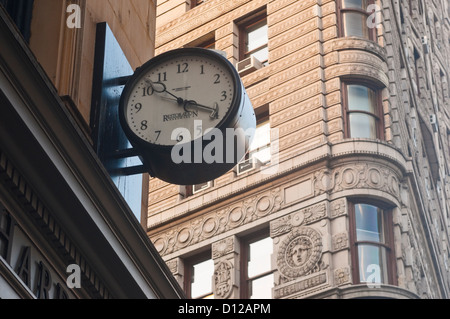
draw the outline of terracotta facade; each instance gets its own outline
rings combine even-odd
[[[186,259],[197,252],[209,250],[214,263],[213,292],[216,298],[241,298],[241,260],[240,243],[243,237],[262,228],[267,229],[273,241],[272,266],[274,277],[272,298],[347,298],[371,296],[401,298],[448,298],[450,290],[448,236],[450,201],[450,101],[449,92],[450,14],[447,1],[375,1],[381,18],[374,40],[341,36],[343,15],[339,13],[341,1],[323,0],[266,0],[206,1],[192,8],[188,0],[158,0],[156,17],[156,54],[213,39],[215,49],[224,51],[232,64],[239,62],[239,20],[262,10],[267,14],[269,64],[241,77],[256,110],[268,106],[271,131],[271,164],[239,175],[233,170],[214,181],[213,186],[186,198],[181,187],[150,178],[146,222],[147,233],[177,279],[183,285]],[[350,203],[360,199],[388,206],[392,219],[392,281],[373,290],[356,279],[351,233]],[[367,83],[376,88],[379,97],[382,138],[350,138],[346,129],[347,124],[344,84]],[[294,263],[287,251],[302,238],[309,243],[309,258],[300,265]]]

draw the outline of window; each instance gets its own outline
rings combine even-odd
[[[243,60],[252,56],[254,57],[264,65],[268,65],[268,29],[266,12],[264,11],[263,13],[247,18],[239,22],[239,54],[239,60]]]
[[[257,120],[257,124],[254,138],[249,148],[248,158],[252,158],[258,160],[260,163],[265,164],[270,161],[271,155],[270,143],[271,141],[270,127],[269,114],[269,110],[268,106],[263,106],[255,110]]]
[[[368,20],[371,14],[372,13],[367,11],[369,5],[374,4],[374,0],[339,0],[338,3],[338,7],[340,23],[340,36],[345,37],[349,37],[354,36],[368,39],[374,41],[376,40],[376,28],[372,27],[369,27]]]
[[[244,239],[241,244],[241,265],[241,298],[246,299],[272,299],[272,289],[274,285],[274,280],[273,271],[271,265],[271,256],[273,252],[273,245],[272,240],[266,232]]]
[[[197,256],[190,259],[186,261],[185,266],[185,291],[188,298],[195,299],[210,299],[214,298],[213,292],[213,288],[214,263],[211,257],[210,250],[208,252]]]
[[[8,212],[7,212],[0,203],[0,256],[7,261],[9,261],[11,250],[12,237],[13,225],[12,219]]]
[[[381,205],[375,205],[365,202],[355,202],[349,204],[351,229],[350,238],[353,269],[353,276],[355,283],[396,284],[394,276],[395,268],[395,263],[393,249],[393,241],[392,218],[391,210],[381,207]]]
[[[350,83],[344,83],[343,88],[343,99],[345,118],[345,135],[349,138],[361,138],[384,139],[384,130],[381,112],[382,112],[380,92],[376,89],[365,85]]]

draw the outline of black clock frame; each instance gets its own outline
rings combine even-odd
[[[119,119],[125,134],[136,151],[148,172],[152,176],[173,184],[188,185],[203,183],[217,178],[233,168],[242,158],[243,153],[236,149],[237,145],[245,145],[245,153],[253,136],[248,134],[250,129],[256,129],[256,120],[254,111],[245,89],[235,68],[228,60],[219,53],[212,50],[200,48],[183,48],[166,52],[151,59],[137,69],[127,81],[119,102]],[[126,120],[126,109],[129,98],[136,83],[153,67],[173,58],[184,56],[205,56],[216,61],[228,69],[232,77],[234,94],[229,110],[216,127],[220,130],[225,138],[227,128],[234,129],[235,134],[233,138],[234,147],[233,162],[227,162],[227,151],[226,142],[223,143],[223,163],[206,163],[202,157],[202,163],[195,163],[194,156],[195,143],[201,138],[202,152],[211,141],[207,134],[187,143],[191,149],[191,162],[178,164],[173,162],[171,155],[173,146],[153,144],[140,138],[130,129]]]

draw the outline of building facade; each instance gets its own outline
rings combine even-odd
[[[102,147],[110,139],[117,140],[117,136],[107,135],[101,129],[105,109],[113,109],[122,86],[118,76],[125,76],[153,56],[156,6],[153,1],[106,1],[0,0],[0,299],[81,299],[104,298],[178,299],[184,297],[183,292],[144,231],[131,202],[124,192],[131,185],[125,177],[112,175]],[[144,176],[138,175],[138,188],[140,193]]]
[[[251,99],[257,118],[257,133],[247,158],[233,170],[211,182],[200,185],[171,185],[154,178],[150,179],[148,194],[148,210],[145,217],[147,233],[189,298],[229,299],[244,298],[349,298],[372,297],[405,298],[448,298],[450,293],[449,260],[450,168],[450,62],[450,7],[446,0],[301,0],[212,0],[208,1],[158,0],[156,15],[156,54],[180,47],[201,47],[221,50],[236,67]]]

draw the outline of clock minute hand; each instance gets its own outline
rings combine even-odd
[[[164,83],[160,82],[154,82],[148,79],[146,79],[145,82],[149,84],[156,93],[161,93],[165,92],[170,95],[176,100],[179,105],[183,105],[185,102],[185,100],[173,94],[169,91],[168,91],[166,86]],[[159,90],[155,87],[155,83],[157,85],[161,85],[162,87],[162,91],[160,88]]]

